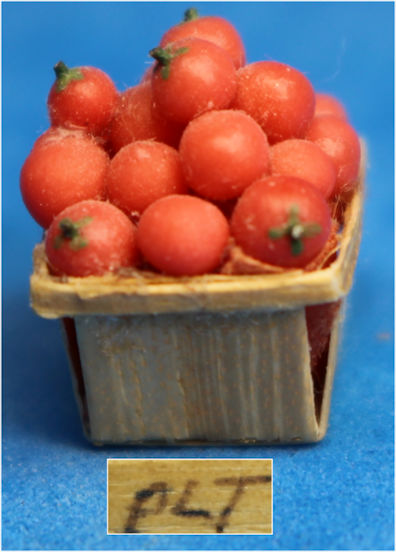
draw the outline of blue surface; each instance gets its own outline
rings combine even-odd
[[[393,152],[393,3],[338,2],[282,3],[196,3],[201,13],[224,15],[237,26],[246,44],[249,61],[271,58],[288,63],[305,72],[317,89],[336,94],[347,106],[352,123],[366,140],[370,152],[363,240],[353,290],[350,296],[346,324],[335,382],[329,431],[324,441],[316,446],[219,448],[92,448],[83,438],[57,322],[41,320],[29,309],[28,280],[31,269],[31,252],[42,233],[25,210],[19,194],[18,174],[34,140],[48,125],[45,100],[53,78],[52,67],[60,58],[72,65],[96,65],[109,72],[120,89],[137,83],[149,60],[147,53],[189,5],[184,3],[2,3],[3,8],[3,467],[3,549],[78,549],[83,550],[188,549],[394,549],[393,438]],[[273,457],[274,473],[274,536],[106,536],[106,459],[112,457]]]

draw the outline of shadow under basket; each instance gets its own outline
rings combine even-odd
[[[336,308],[331,318],[328,338],[320,357],[312,367],[305,307],[325,303],[341,305],[351,286],[360,240],[363,197],[363,187],[361,181],[346,211],[339,252],[336,260],[327,268],[310,272],[295,270],[279,274],[232,276],[215,274],[188,278],[174,278],[142,273],[81,278],[60,278],[49,275],[42,243],[35,248],[33,274],[31,278],[31,299],[34,310],[43,317],[62,319],[74,386],[86,435],[95,444],[197,444],[308,443],[320,440],[326,433],[343,308]]]

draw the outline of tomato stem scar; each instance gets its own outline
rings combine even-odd
[[[188,8],[184,13],[184,17],[183,22],[186,22],[194,20],[199,18],[199,13],[197,9],[192,7],[193,8]]]
[[[56,88],[57,92],[63,91],[68,85],[71,81],[76,80],[81,80],[85,77],[79,68],[69,68],[63,61],[59,61],[54,67],[54,69],[56,76]]]
[[[304,248],[302,238],[312,237],[321,232],[321,226],[314,222],[302,223],[299,218],[299,207],[295,204],[291,206],[287,223],[282,226],[270,228],[268,234],[271,239],[278,239],[287,235],[290,239],[292,255],[297,256],[301,254]]]
[[[84,217],[78,221],[72,221],[71,219],[67,218],[62,219],[59,223],[60,234],[57,235],[54,241],[54,248],[59,249],[64,242],[64,241],[68,241],[71,248],[76,251],[85,247],[88,245],[88,240],[82,237],[80,233],[80,228],[88,224],[93,220],[92,217]]]
[[[154,48],[150,50],[149,55],[155,59],[158,63],[158,67],[161,68],[161,75],[164,80],[168,79],[170,74],[170,66],[173,59],[187,52],[189,48],[185,47],[179,48],[172,52],[172,44],[164,48],[158,47]]]

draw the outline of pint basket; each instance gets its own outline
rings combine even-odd
[[[31,280],[31,300],[34,310],[43,317],[61,319],[78,404],[86,435],[94,444],[100,444],[291,443],[313,442],[321,439],[326,433],[343,308],[339,308],[351,287],[360,240],[363,198],[362,178],[346,210],[338,256],[329,267],[311,272],[295,270],[277,274],[233,276],[217,274],[195,277],[177,278],[139,273],[80,278],[51,276],[47,267],[42,243],[34,251],[34,270]],[[312,366],[306,319],[306,307],[319,304],[337,305],[330,322],[329,337],[314,374]]]

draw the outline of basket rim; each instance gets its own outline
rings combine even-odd
[[[157,275],[150,277],[137,271],[132,277],[113,274],[81,278],[71,277],[57,277],[50,274],[46,261],[43,242],[35,246],[33,257],[34,269],[30,281],[30,291],[31,305],[37,314],[46,318],[54,318],[84,314],[121,315],[129,314],[215,310],[265,309],[296,308],[303,305],[334,301],[346,295],[351,287],[360,242],[364,196],[363,173],[361,169],[358,185],[346,210],[338,258],[328,267],[308,272],[300,269],[274,274],[258,274],[236,275],[210,274],[190,277],[176,277]]]

